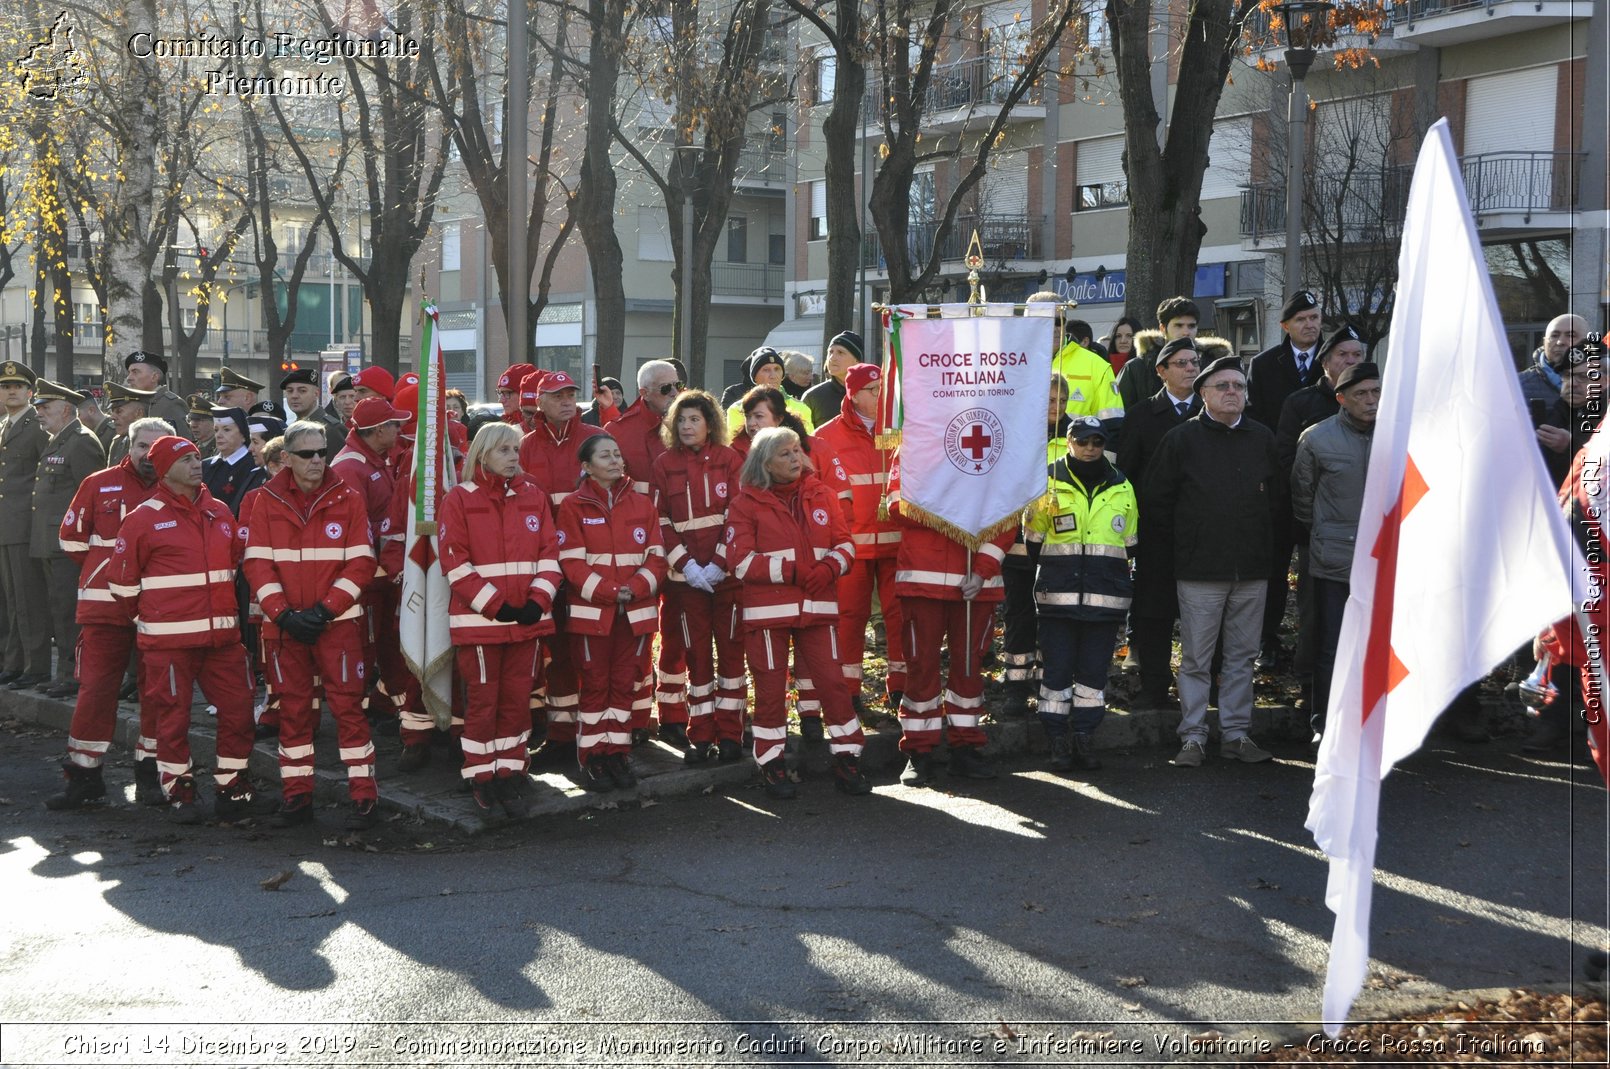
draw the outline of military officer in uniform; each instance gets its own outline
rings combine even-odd
[[[249,412],[257,402],[259,393],[265,389],[264,385],[237,373],[224,365],[219,372],[219,380],[215,391],[214,404],[219,407],[236,407]]]
[[[0,401],[6,413],[0,421],[0,585],[7,621],[7,635],[0,683],[14,689],[30,688],[50,680],[50,629],[43,573],[29,555],[33,484],[49,438],[30,403],[37,375],[23,363],[8,361],[0,364]]]
[[[101,409],[100,403],[105,394],[104,389],[96,392],[93,388],[82,392],[86,400],[78,408],[78,417],[82,425],[93,433],[101,443],[104,451],[115,431],[113,419]]]
[[[203,462],[216,455],[215,434],[215,422],[210,401],[204,393],[196,393],[190,395],[187,401],[188,409],[186,421],[191,439],[196,443]]]
[[[137,350],[124,357],[126,373],[125,384],[139,390],[152,392],[154,396],[149,405],[149,415],[163,419],[175,428],[176,435],[186,435],[188,406],[167,384],[168,367],[164,358],[157,354]]]
[[[279,386],[285,406],[290,410],[290,420],[306,420],[320,423],[326,430],[326,462],[331,463],[344,444],[347,431],[341,422],[321,405],[317,374],[312,368],[299,368],[288,373],[280,379]]]
[[[249,422],[245,411],[234,407],[214,408],[216,455],[202,463],[203,483],[215,498],[229,508],[238,518],[241,504],[246,494],[264,481],[264,473],[257,465],[249,449]]]
[[[44,574],[48,598],[49,633],[56,642],[55,679],[42,690],[47,696],[60,698],[75,695],[78,687],[74,674],[78,627],[76,623],[78,564],[63,551],[58,537],[64,516],[83,479],[106,466],[106,456],[94,434],[83,427],[76,414],[83,395],[55,382],[41,380],[36,384],[33,402],[41,426],[50,437],[38,467],[33,489],[29,553]]]
[[[149,409],[156,396],[154,392],[141,390],[107,381],[104,385],[108,411],[113,422],[112,435],[100,441],[106,453],[108,466],[117,464],[129,451],[128,430],[134,422],[149,415]]]

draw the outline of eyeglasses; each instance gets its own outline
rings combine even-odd
[[[305,449],[287,450],[290,454],[304,460],[310,460],[324,456],[325,450],[321,448],[317,449]]]
[[[1073,440],[1075,445],[1082,446],[1105,445],[1105,438],[1097,436],[1090,436],[1078,438]]]
[[[1180,368],[1185,368],[1200,367],[1201,362],[1199,358],[1187,358],[1181,359],[1177,358],[1169,361],[1168,366]]]
[[[657,390],[657,393],[662,396],[669,396],[679,392],[685,387],[681,382],[673,382],[661,385]]]
[[[1247,387],[1245,383],[1235,382],[1229,382],[1227,383],[1217,383],[1211,384],[1206,388],[1222,393],[1227,393],[1231,392],[1240,393],[1246,393]]]

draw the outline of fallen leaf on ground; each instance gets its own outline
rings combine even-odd
[[[295,870],[284,870],[260,882],[260,886],[267,891],[277,891],[295,875]]]

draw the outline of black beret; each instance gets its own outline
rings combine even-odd
[[[1243,365],[1240,357],[1236,355],[1227,355],[1213,361],[1201,370],[1193,384],[1193,391],[1200,394],[1210,377],[1222,371],[1232,370],[1245,375]]]
[[[845,330],[834,336],[829,343],[829,349],[836,344],[852,351],[858,363],[864,359],[864,346],[861,336],[853,331]]]
[[[345,391],[355,389],[354,381],[350,374],[344,373],[335,378],[330,385],[330,392],[332,396]]]
[[[1316,358],[1322,363],[1329,352],[1342,343],[1352,341],[1364,344],[1364,338],[1352,324],[1344,323],[1341,327],[1323,339],[1316,352]]]
[[[1159,352],[1154,365],[1161,368],[1176,353],[1182,351],[1190,351],[1200,354],[1202,350],[1191,337],[1180,337],[1172,340],[1165,344]]]
[[[282,421],[286,418],[283,410],[277,402],[270,400],[263,400],[255,403],[246,410],[248,416],[263,415]]]
[[[0,384],[23,384],[31,387],[38,379],[37,374],[30,368],[21,362],[8,360],[0,364]]]
[[[1360,382],[1365,381],[1379,380],[1381,376],[1377,365],[1370,362],[1362,362],[1347,369],[1340,378],[1335,389],[1335,393],[1341,393]]]
[[[1291,295],[1282,310],[1279,321],[1284,322],[1299,313],[1319,307],[1319,302],[1314,294],[1307,290],[1301,290]]]
[[[168,371],[168,366],[164,358],[158,354],[137,350],[125,355],[123,363],[126,370],[136,363],[146,363],[156,368],[165,375]]]
[[[279,382],[278,387],[281,391],[291,384],[302,384],[318,386],[317,373],[311,368],[299,368],[284,375]]]

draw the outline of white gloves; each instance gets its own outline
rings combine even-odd
[[[683,574],[689,586],[695,589],[708,593],[714,593],[715,586],[726,578],[726,573],[717,565],[713,563],[705,565],[693,563],[684,567]]]

